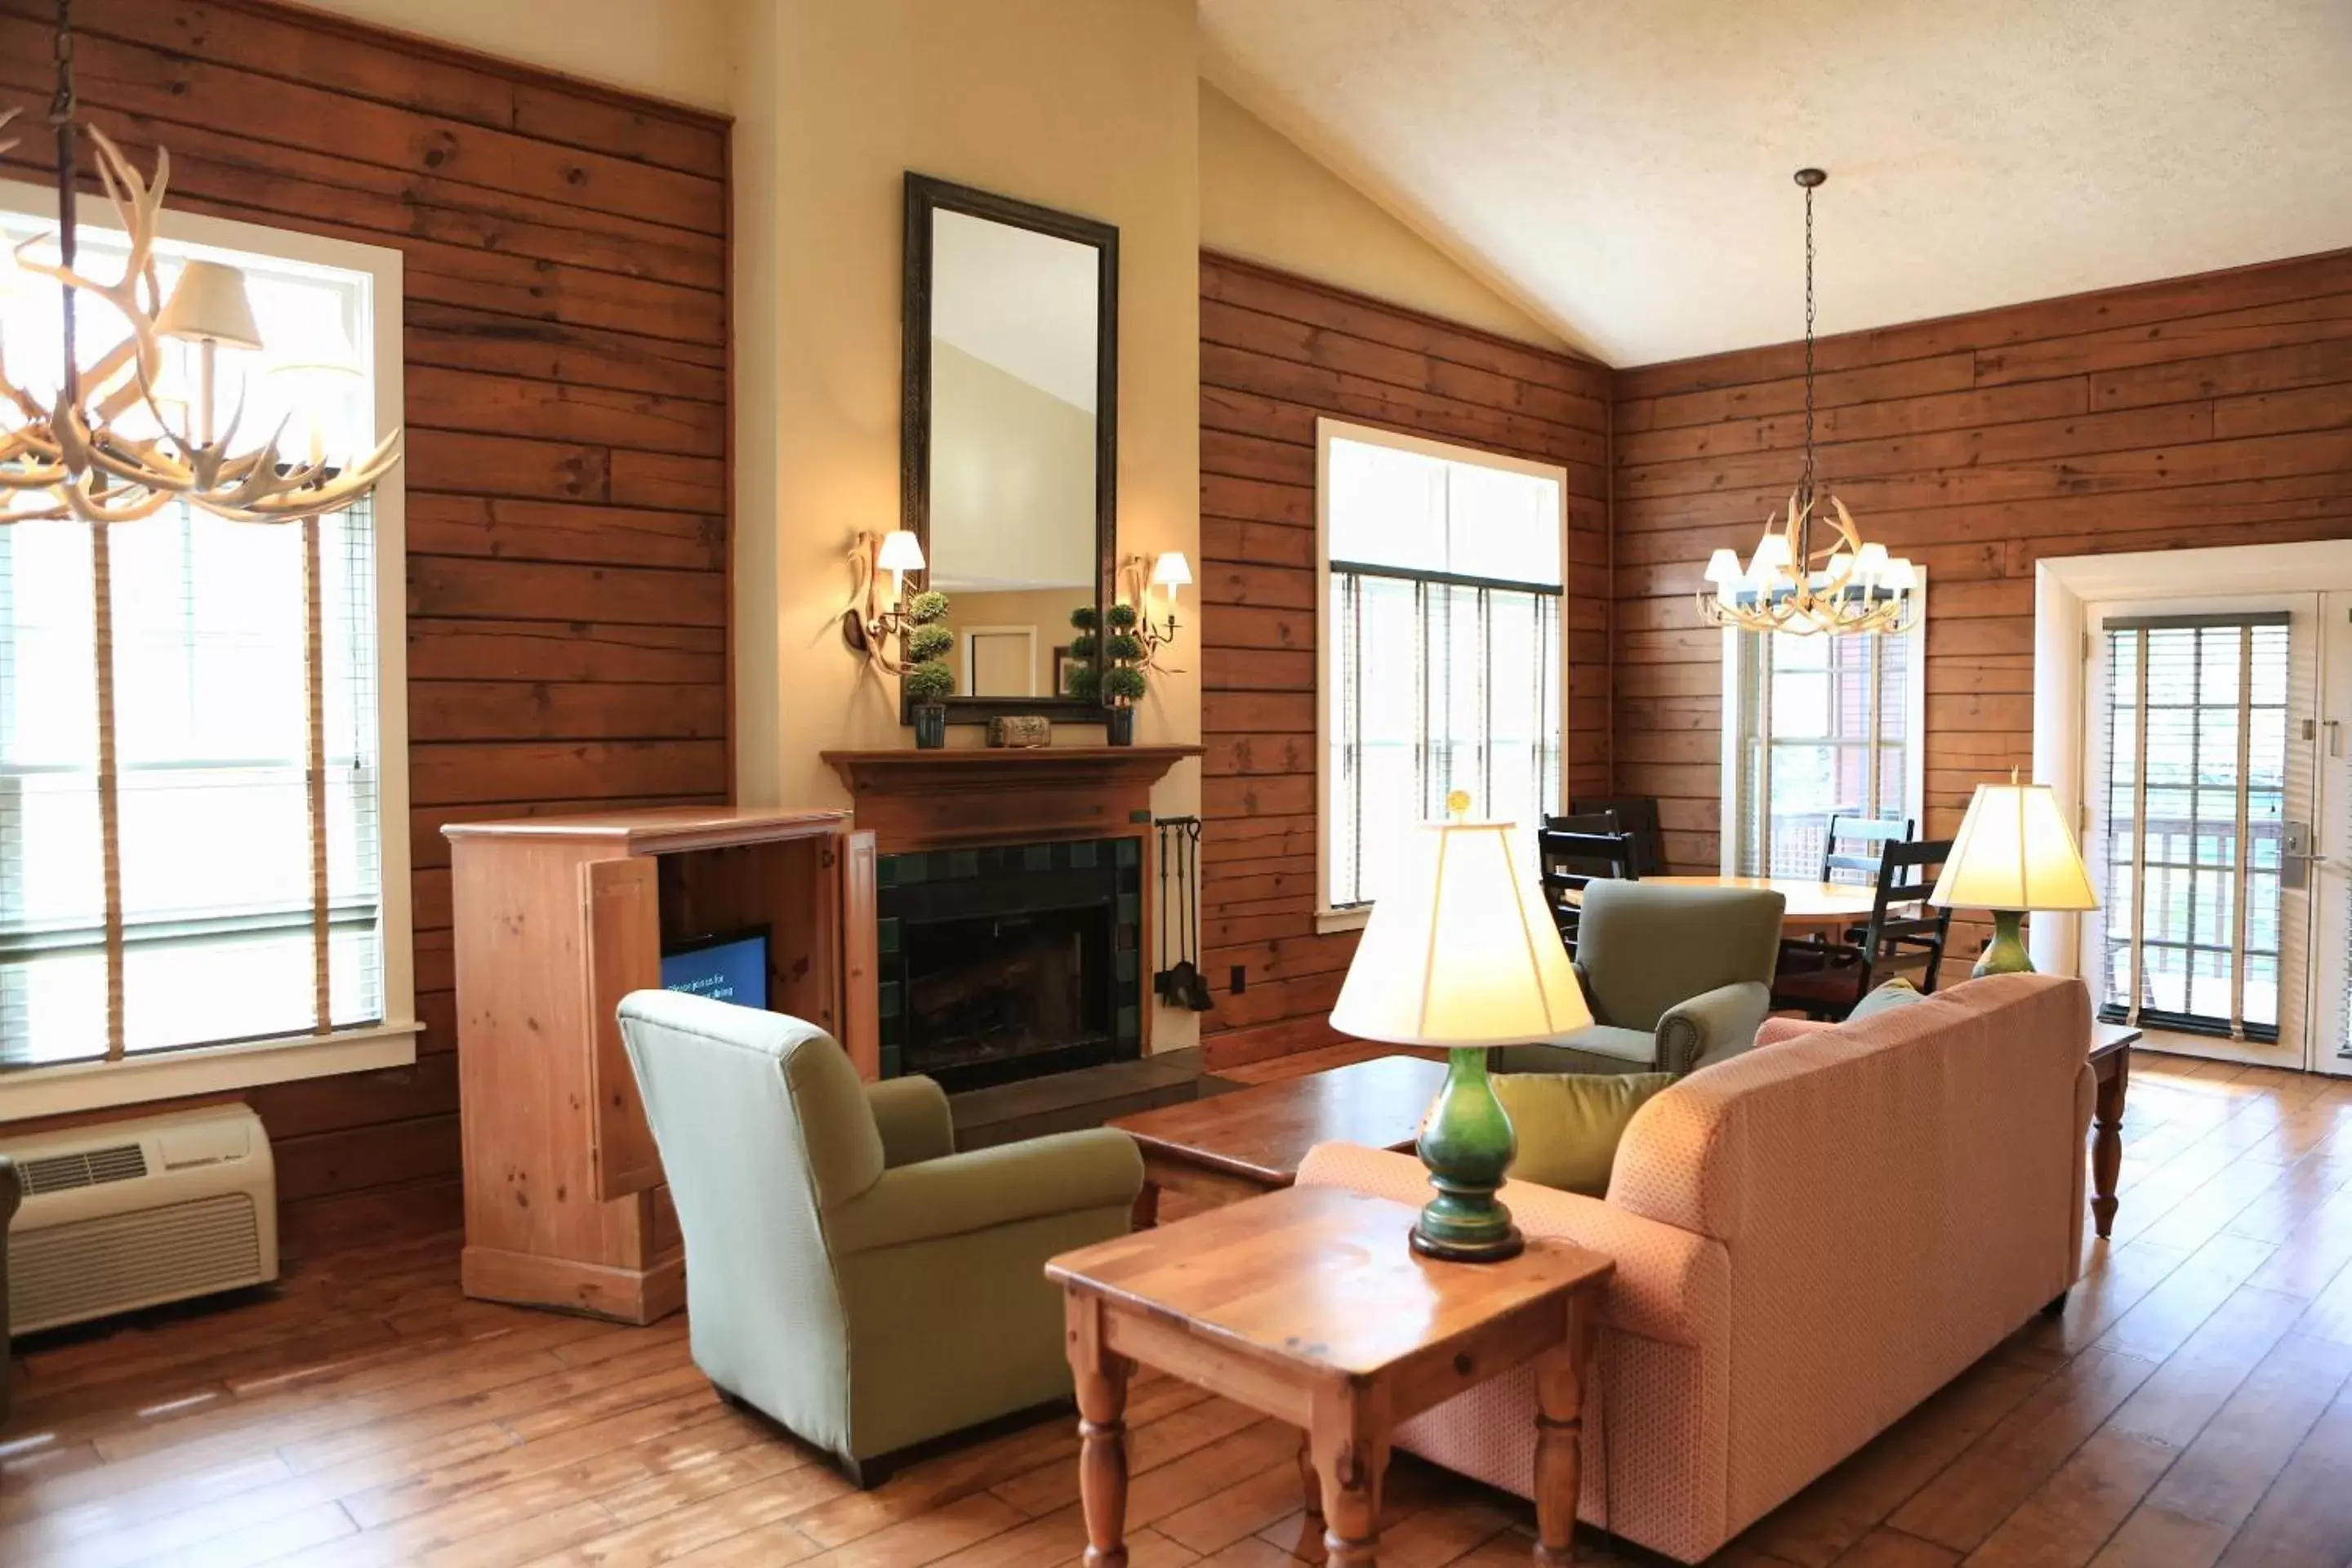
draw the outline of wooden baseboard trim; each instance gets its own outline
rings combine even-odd
[[[599,1317],[637,1325],[650,1324],[684,1306],[684,1266],[682,1253],[663,1258],[643,1270],[467,1245],[461,1254],[461,1289],[470,1297]]]

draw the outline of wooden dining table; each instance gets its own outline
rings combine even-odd
[[[1828,883],[1805,879],[1733,875],[1662,875],[1641,879],[1644,885],[1758,889],[1780,892],[1784,898],[1783,930],[1798,936],[1822,933],[1833,936],[1851,927],[1867,924],[1874,910],[1876,889],[1871,884]]]

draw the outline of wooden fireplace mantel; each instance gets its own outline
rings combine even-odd
[[[875,831],[882,853],[961,844],[1117,836],[1136,832],[1150,822],[1150,790],[1177,762],[1203,754],[1199,744],[824,751],[822,755],[852,792],[857,826]]]

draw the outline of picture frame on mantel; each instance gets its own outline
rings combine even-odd
[[[1046,647],[1071,640],[1068,610],[1091,605],[1097,626],[1116,596],[1119,230],[1108,223],[908,171],[904,177],[901,481],[901,527],[920,541],[927,563],[920,585],[943,589],[976,615],[1002,585],[962,582],[961,562],[976,554],[1074,557],[1071,571],[1045,574],[1068,590],[1055,625],[1039,626],[1038,645]],[[934,494],[933,458],[939,420],[952,416],[935,374],[935,340],[960,351],[950,359],[983,358],[955,343],[950,334],[997,352],[994,358],[1015,365],[1033,358],[1046,369],[1039,380],[1060,383],[1066,405],[1091,405],[1091,562],[1081,576],[1074,563],[1084,543],[1075,516],[1045,552],[941,535],[955,527]],[[940,277],[943,234],[953,254],[981,254],[993,298],[1017,291],[1024,266],[1034,259],[1044,277],[1071,283],[1057,294],[1044,281],[1034,289],[1045,307],[1035,331],[1081,334],[1076,342],[1051,345],[1003,341],[1024,329],[1002,318],[942,332],[934,310],[972,293],[971,279]],[[1098,701],[1070,689],[1066,664],[1058,656],[1048,671],[1053,695],[955,695],[945,701],[950,725],[982,725],[1000,716],[1042,715],[1059,724],[1106,725],[1108,715]],[[1071,373],[1073,355],[1083,357],[1087,331],[1092,332],[1092,377]],[[988,372],[1015,388],[1021,381],[999,363]],[[1104,666],[1098,640],[1091,660],[1097,677]],[[912,723],[911,710],[901,696],[901,723]]]

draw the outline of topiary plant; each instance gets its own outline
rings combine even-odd
[[[908,651],[910,658],[919,663],[943,658],[954,647],[954,635],[948,627],[934,623],[918,625],[908,637]]]
[[[1101,689],[1107,700],[1115,704],[1129,705],[1142,699],[1147,693],[1147,681],[1142,669],[1131,664],[1120,664],[1108,670],[1101,678]]]
[[[1115,631],[1129,630],[1138,625],[1139,616],[1134,605],[1124,603],[1116,603],[1109,607],[1107,618],[1107,625]]]
[[[950,601],[946,594],[937,590],[928,590],[915,595],[908,603],[907,612],[909,618],[919,625],[928,625],[942,619],[948,612]]]
[[[954,692],[955,681],[953,672],[943,660],[930,659],[914,664],[902,678],[902,689],[908,701],[918,706],[937,704]]]

